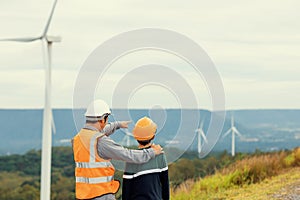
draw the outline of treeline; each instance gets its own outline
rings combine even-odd
[[[18,200],[39,199],[40,181],[40,173],[41,151],[32,150],[23,155],[0,156],[0,199]],[[169,165],[169,174],[171,187],[175,188],[188,179],[199,179],[197,178],[213,174],[218,170],[228,166],[237,160],[240,160],[250,155],[244,154],[237,154],[235,158],[233,158],[225,151],[221,153],[215,153],[203,159],[198,159],[196,152],[187,152],[176,162]],[[62,200],[75,199],[74,164],[73,155],[71,147],[54,147],[52,155],[51,194],[51,200]],[[115,179],[122,181],[122,171],[116,171]],[[254,155],[262,154],[262,152],[257,151]],[[117,197],[121,197],[121,191],[119,191]]]
[[[31,150],[26,153],[27,154],[21,155],[0,156],[0,171],[14,172],[18,171],[22,172],[26,175],[40,175],[41,165],[40,166],[41,158],[41,151]],[[69,147],[54,147],[52,150],[52,169],[61,171],[64,175],[69,176],[73,176],[74,172],[74,166],[73,168],[74,163],[72,149]]]
[[[41,151],[31,150],[24,155],[20,155],[0,156],[0,199],[3,200],[36,200],[40,199],[40,181],[41,165],[40,167],[41,159]],[[51,185],[51,199],[56,200],[62,200],[75,199],[74,165],[72,149],[69,147],[54,147],[52,151],[52,162]]]

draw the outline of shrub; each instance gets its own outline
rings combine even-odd
[[[169,174],[171,182],[170,182],[173,187],[175,187],[179,186],[182,182],[187,180],[188,179],[194,178],[196,171],[195,167],[192,161],[184,158],[182,159],[181,159],[175,163],[171,164],[169,167]]]
[[[253,181],[253,176],[251,174],[249,169],[247,168],[245,168],[241,170],[236,170],[236,171],[230,174],[229,174],[230,176],[230,180],[228,181],[234,185],[238,185],[251,184]]]
[[[260,182],[261,181],[268,177],[276,175],[285,167],[282,163],[286,163],[281,161],[286,157],[286,153],[284,152],[280,152],[282,153],[269,154],[257,156],[249,157],[242,160],[238,161],[222,171],[222,174],[226,174],[233,173],[234,175],[232,179],[232,183],[236,185],[240,185]]]
[[[296,156],[292,153],[290,154],[284,158],[284,163],[286,167],[290,167],[294,165],[296,160],[295,157]]]
[[[295,160],[295,164],[296,166],[300,166],[300,147],[296,148],[295,148],[293,152],[294,154]]]
[[[289,167],[300,166],[300,147],[296,148],[288,155],[284,158],[283,162],[285,166],[285,167]]]

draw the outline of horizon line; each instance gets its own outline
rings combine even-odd
[[[215,112],[228,111],[232,111],[251,110],[300,110],[300,108],[228,108],[230,109],[218,110],[212,110]],[[45,108],[41,107],[27,107],[23,108],[17,107],[15,108],[10,107],[6,108],[0,108],[0,110],[42,110]],[[149,108],[143,107],[139,107],[137,108],[110,108],[113,110],[155,110],[160,110],[162,109],[156,108]],[[179,109],[188,110],[203,110],[212,111],[211,109],[205,108],[182,108],[174,107],[170,107],[168,108],[164,108],[161,110],[181,110]],[[81,110],[81,109],[85,110],[87,108],[79,108],[61,107],[54,107],[53,110]]]

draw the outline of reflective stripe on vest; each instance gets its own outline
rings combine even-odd
[[[95,146],[94,146],[96,143],[96,139],[100,137],[102,137],[105,135],[102,133],[98,132],[92,136],[90,140],[90,157],[89,162],[91,163],[95,163],[96,161]]]
[[[111,166],[111,163],[109,162],[77,162],[75,163],[77,168],[102,168]]]
[[[100,177],[94,178],[80,177],[76,177],[76,182],[78,183],[82,183],[95,184],[109,182],[113,180],[113,176],[109,176],[105,177]]]

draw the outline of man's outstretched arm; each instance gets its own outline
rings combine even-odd
[[[122,146],[116,143],[108,137],[104,136],[105,137],[98,138],[97,145],[97,151],[100,157],[104,158],[105,159],[110,159],[119,160],[131,163],[144,163],[149,161],[150,159],[155,157],[155,155],[162,153],[162,148],[158,145],[154,145],[152,148],[140,150],[134,150],[125,148]]]

